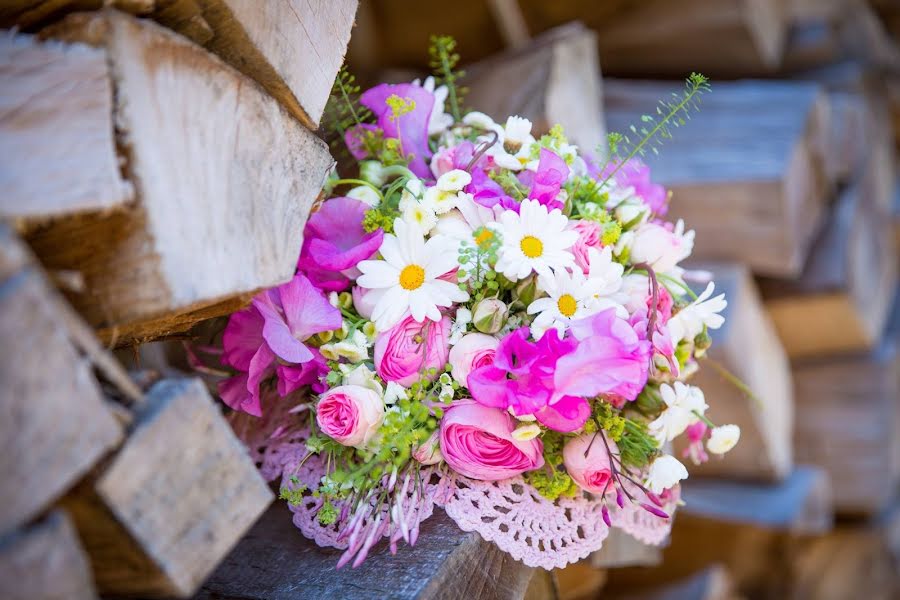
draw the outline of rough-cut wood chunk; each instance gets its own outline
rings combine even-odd
[[[675,519],[670,544],[664,551],[662,565],[652,569],[618,569],[609,572],[608,590],[633,590],[681,580],[710,565],[721,564],[727,568],[740,592],[750,597],[787,598],[790,565],[786,558],[798,540],[827,531],[831,523],[830,493],[828,479],[821,469],[810,467],[797,467],[791,477],[782,483],[771,485],[739,484],[724,482],[702,482],[693,478],[683,483],[685,506],[680,509]]]
[[[734,589],[734,584],[728,570],[722,565],[714,564],[687,577],[670,583],[639,590],[623,590],[610,593],[604,592],[602,596],[603,600],[739,600],[743,597],[738,595]]]
[[[535,134],[545,133],[555,124],[561,124],[569,138],[584,149],[591,151],[605,140],[605,127],[602,110],[600,70],[597,59],[597,35],[579,23],[572,23],[543,34],[524,47],[502,54],[467,68],[465,84],[469,89],[466,99],[466,104],[503,122],[509,115],[518,115],[533,120]]]
[[[81,272],[87,291],[69,298],[105,340],[123,343],[135,337],[150,337],[184,329],[200,318],[220,315],[234,308],[233,299],[289,279],[295,269],[304,221],[332,162],[324,144],[252,83],[204,50],[154,24],[111,11],[101,13],[72,15],[49,32],[64,39],[89,41],[105,51],[114,76],[116,123],[128,161],[127,171],[135,186],[138,202],[122,210],[75,219],[61,219],[28,232],[29,241],[47,267]]]
[[[90,572],[90,566],[72,525],[64,512],[56,509],[45,520],[26,529],[6,537],[0,543],[0,590],[5,600],[91,600],[97,598]]]
[[[3,158],[0,164],[0,218],[48,216],[117,207],[130,198],[130,187],[122,180],[117,161],[112,121],[112,88],[104,52],[81,44],[40,44],[32,36],[0,35],[0,154]]]
[[[0,460],[0,533],[13,528],[36,516],[72,485],[122,438],[121,428],[106,407],[100,390],[92,374],[90,363],[81,356],[62,311],[61,301],[31,261],[29,253],[6,227],[0,227],[0,390],[0,434],[4,447]]]
[[[272,495],[200,380],[165,380],[155,385],[135,413],[135,425],[124,445],[99,476],[84,483],[62,501],[72,515],[91,560],[97,585],[102,593],[185,597],[191,595],[270,503]]]
[[[895,329],[878,349],[869,354],[803,362],[795,365],[794,376],[798,412],[805,416],[797,421],[794,436],[796,453],[799,460],[823,467],[832,477],[836,510],[849,514],[876,514],[896,496],[900,475],[900,358],[896,348],[899,338]]]
[[[601,549],[589,557],[590,564],[595,567],[603,569],[619,568],[627,566],[651,566],[659,564],[662,559],[662,552],[660,547],[644,544],[618,528],[612,528]]]
[[[740,443],[723,457],[712,456],[706,464],[691,467],[691,474],[767,480],[779,479],[790,473],[793,464],[791,434],[794,415],[790,366],[770,320],[764,310],[755,285],[746,268],[737,265],[703,264],[698,267],[712,271],[716,286],[715,294],[724,293],[728,304],[724,312],[725,323],[719,330],[710,330],[713,344],[708,354],[712,361],[702,362],[699,371],[690,382],[702,388],[710,406],[707,416],[717,424],[733,423],[740,425],[742,432]],[[744,382],[754,393],[758,402],[748,397],[717,370],[717,364]],[[680,452],[685,442],[681,439],[676,447]]]
[[[559,590],[559,600],[585,600],[598,597],[607,577],[605,570],[593,567],[587,562],[579,562],[568,566],[563,569],[557,569],[553,571]]]
[[[828,128],[828,100],[820,88],[810,83],[748,81],[716,84],[715,91],[701,98],[701,110],[684,126],[673,131],[674,139],[666,140],[658,157],[649,152],[645,158],[652,168],[653,178],[673,191],[670,216],[684,219],[688,227],[697,230],[695,257],[703,259],[724,259],[745,262],[757,273],[785,277],[798,275],[818,224],[826,198],[822,149]],[[655,82],[628,82],[606,79],[603,86],[608,129],[628,133],[630,124],[640,124],[641,115],[653,113],[658,100],[677,90],[677,85]]]
[[[319,547],[304,538],[291,522],[291,514],[284,502],[278,502],[267,512],[207,581],[196,598],[210,600],[221,598],[265,598],[269,600],[293,600],[299,593],[312,598],[340,598],[346,600],[358,600],[380,597],[396,599],[421,599],[453,598],[510,600],[523,598],[534,570],[515,560],[475,533],[464,533],[440,510],[422,524],[421,533],[414,548],[401,548],[396,556],[392,556],[383,542],[376,545],[363,564],[355,569],[333,569],[342,551]]]
[[[785,350],[791,358],[815,356],[869,349],[878,343],[889,314],[897,276],[897,257],[893,247],[891,225],[869,197],[863,197],[863,185],[855,184],[846,189],[833,207],[827,224],[813,245],[802,276],[795,281],[761,280],[761,286],[766,308],[774,323]]]
[[[718,77],[772,72],[779,65],[787,25],[782,1],[776,0],[685,0],[675,3],[664,0],[609,0],[588,5],[578,2],[549,2],[537,0],[523,0],[522,7],[531,30],[536,31],[575,18],[584,19],[589,27],[597,30],[604,72],[625,76],[657,76],[666,75],[682,77],[694,70]]]

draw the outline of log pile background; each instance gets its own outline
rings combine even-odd
[[[900,595],[900,311],[897,298],[900,204],[895,155],[900,133],[900,5],[890,0],[559,0],[457,0],[451,8],[406,0],[122,0],[11,0],[0,7],[0,95],[0,437],[0,597],[394,598],[890,599]],[[332,572],[338,553],[304,541],[260,477],[223,417],[221,404],[183,370],[169,340],[187,338],[294,273],[304,221],[334,160],[316,133],[332,81],[345,55],[362,81],[409,79],[423,75],[431,33],[455,35],[468,72],[469,106],[499,117],[520,113],[542,129],[561,121],[577,145],[590,149],[654,109],[655,101],[693,70],[714,78],[701,112],[649,161],[657,178],[674,192],[671,212],[698,231],[694,266],[712,271],[728,298],[727,326],[715,333],[711,359],[749,384],[758,402],[727,381],[710,361],[698,376],[717,422],[740,423],[744,437],[735,452],[693,471],[668,547],[654,550],[622,535],[585,562],[552,574],[525,568],[439,514],[425,524],[418,548],[391,558],[381,545],[359,571]]]

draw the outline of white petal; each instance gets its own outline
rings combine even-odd
[[[384,288],[396,285],[399,279],[400,270],[384,261],[369,260],[359,262],[357,266],[363,274],[357,280],[357,284],[361,287],[371,289]]]

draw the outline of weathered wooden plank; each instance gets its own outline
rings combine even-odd
[[[601,569],[609,569],[630,566],[651,566],[658,565],[662,560],[662,551],[661,547],[644,544],[620,529],[613,528],[599,551],[591,555],[588,560],[593,567]]]
[[[893,247],[891,224],[870,196],[863,196],[868,191],[862,182],[857,182],[844,190],[831,210],[826,226],[814,242],[801,277],[793,281],[760,279],[760,287],[767,309],[789,358],[799,358],[867,350],[878,344],[889,315],[897,279],[897,254]]]
[[[92,579],[88,562],[74,529],[64,511],[55,510],[39,523],[0,539],[0,594],[7,600],[93,600],[97,598]]]
[[[617,590],[610,593],[604,593],[602,599],[607,600],[740,600],[741,596],[734,590],[734,584],[727,569],[721,565],[714,564],[679,580],[646,589],[632,590]]]
[[[200,380],[165,380],[154,385],[135,412],[135,425],[122,448],[97,477],[86,481],[61,501],[72,515],[91,560],[96,583],[101,593],[147,596],[190,596],[272,501],[272,495]]]
[[[554,124],[561,124],[571,141],[590,152],[605,140],[605,127],[602,103],[602,86],[597,55],[597,34],[577,22],[546,32],[523,47],[509,51],[468,67],[465,85],[469,87],[466,103],[500,121],[512,114],[530,119],[535,125],[534,134],[546,133]]]
[[[45,33],[70,41],[87,41],[104,52],[114,78],[115,121],[129,179],[134,183],[137,202],[114,212],[56,219],[49,225],[28,229],[28,240],[48,268],[80,272],[87,287],[83,293],[68,293],[70,300],[105,341],[123,343],[186,329],[196,320],[226,313],[235,308],[234,298],[246,298],[256,290],[287,280],[294,272],[305,219],[332,163],[324,143],[299,124],[257,86],[201,48],[151,22],[141,21],[112,10],[71,16]]]
[[[843,514],[876,514],[894,499],[900,479],[900,357],[896,349],[900,339],[900,320],[896,307],[894,322],[880,347],[870,353],[798,362],[793,371],[798,412],[805,417],[797,420],[794,435],[795,451],[799,460],[821,466],[832,476],[835,508]]]
[[[5,445],[0,457],[0,533],[19,526],[42,512],[80,478],[106,453],[119,443],[123,431],[105,405],[102,393],[92,373],[90,362],[81,356],[60,306],[61,302],[34,264],[23,244],[5,227],[0,227],[0,382],[0,437]]]
[[[607,572],[602,569],[593,567],[586,560],[568,566],[563,569],[557,569],[552,572],[558,584],[560,600],[584,600],[598,597],[607,579]]]
[[[302,596],[318,598],[365,599],[380,597],[399,599],[465,598],[474,600],[523,598],[534,570],[516,561],[474,533],[464,533],[440,510],[422,524],[421,533],[414,549],[403,547],[392,557],[384,543],[378,544],[359,568],[334,570],[341,551],[321,548],[303,537],[291,522],[291,514],[284,503],[275,503],[204,585],[196,599],[237,598],[265,598],[269,600],[288,600]]]
[[[7,34],[0,36],[0,157],[0,187],[5,191],[0,197],[0,218],[14,219],[21,216],[36,218],[58,214],[110,209],[130,200],[130,186],[121,178],[116,153],[112,120],[112,87],[104,52],[82,45],[38,43],[32,36],[15,36]]]
[[[822,150],[828,127],[828,100],[820,88],[811,83],[746,81],[733,83],[716,83],[715,91],[701,99],[701,111],[673,134],[656,155],[649,152],[645,158],[653,170],[653,177],[673,191],[670,216],[682,219],[697,232],[695,258],[731,260],[747,263],[757,273],[787,278],[799,274],[822,214],[827,195]],[[603,86],[607,124],[611,131],[628,132],[630,124],[639,124],[641,115],[654,112],[658,100],[679,89],[677,84],[657,82],[630,82],[606,79]]]
[[[792,385],[790,366],[771,321],[765,311],[755,285],[745,267],[731,264],[702,264],[695,266],[712,271],[717,293],[724,293],[729,304],[724,312],[725,324],[719,329],[710,331],[713,343],[708,353],[710,361],[704,362],[691,382],[701,387],[710,403],[708,417],[718,424],[735,423],[741,427],[741,442],[723,457],[711,456],[708,462],[691,468],[692,473],[701,476],[711,476],[772,481],[790,474],[793,463],[791,434],[794,420]],[[745,383],[753,392],[758,401],[749,398],[720,372],[717,367],[722,367]],[[681,453],[685,443],[680,439],[675,448]]]

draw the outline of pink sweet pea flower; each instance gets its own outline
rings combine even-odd
[[[389,330],[378,334],[374,347],[374,358],[376,373],[386,381],[394,381],[407,388],[420,379],[424,370],[433,368],[440,372],[447,363],[449,351],[450,318],[445,316],[438,322],[427,320],[418,323],[412,316],[408,316]]]
[[[376,125],[368,124],[360,124],[350,128],[345,132],[344,137],[345,144],[353,157],[358,161],[368,158],[374,158],[369,156],[363,143],[363,138],[367,132],[378,131],[379,129]]]
[[[310,216],[304,230],[304,240],[297,267],[318,287],[327,291],[343,291],[350,283],[350,278],[342,273],[355,267],[361,261],[370,258],[378,251],[383,240],[384,231],[379,229],[367,234],[363,227],[363,222],[368,206],[359,200],[345,197],[335,197],[324,202],[319,210]]]
[[[234,410],[242,411],[257,416],[262,416],[259,389],[260,383],[274,373],[273,364],[275,356],[263,339],[262,332],[264,321],[263,316],[253,305],[231,315],[223,333],[223,347],[222,364],[236,368],[240,373],[219,383],[218,390],[223,402]]]
[[[412,159],[409,166],[410,170],[418,176],[424,178],[429,178],[431,174],[427,161],[431,155],[428,143],[428,124],[435,102],[434,95],[424,88],[413,84],[381,84],[364,92],[360,97],[360,103],[369,108],[377,118],[377,124],[387,138],[399,138],[405,156]],[[396,120],[391,120],[391,111],[386,100],[393,95],[415,102],[415,108],[410,112],[401,116]]]
[[[701,420],[699,420],[687,427],[686,432],[689,444],[683,451],[682,458],[690,458],[695,465],[699,465],[708,461],[708,455],[705,450],[703,442],[708,431],[708,426]]]
[[[326,387],[322,380],[328,373],[328,367],[327,362],[317,349],[312,348],[313,360],[297,365],[278,365],[276,371],[278,382],[278,392],[280,396],[284,397],[301,387],[309,385],[314,393],[323,393]]]
[[[530,186],[528,198],[533,199],[546,206],[551,210],[564,208],[564,204],[557,199],[559,192],[569,175],[570,171],[564,160],[560,156],[546,148],[542,148],[536,173],[525,171],[518,177],[523,184]]]
[[[480,205],[489,208],[499,205],[505,209],[514,211],[518,213],[519,209],[519,203],[509,196],[499,184],[490,178],[484,170],[476,168],[471,172],[472,180],[465,188],[464,191],[472,195],[474,201]]]
[[[443,148],[432,157],[430,168],[435,180],[445,173],[455,169],[467,170],[475,152],[475,145],[469,141],[464,141],[453,147],[449,148]],[[488,157],[484,155],[473,165],[473,168],[483,169],[488,165]]]
[[[593,397],[603,394],[611,394],[621,396],[628,400],[634,400],[647,382],[651,347],[649,342],[640,338],[633,327],[626,321],[616,316],[615,309],[607,309],[589,317],[573,322],[570,326],[570,332],[579,343],[576,350],[559,359],[553,381],[558,394]]]
[[[511,437],[515,426],[509,414],[502,410],[485,406],[472,402],[460,402],[447,409],[440,423],[440,448],[443,458],[452,469],[464,476],[483,481],[498,481],[543,467],[543,445],[538,437],[522,442]]]

